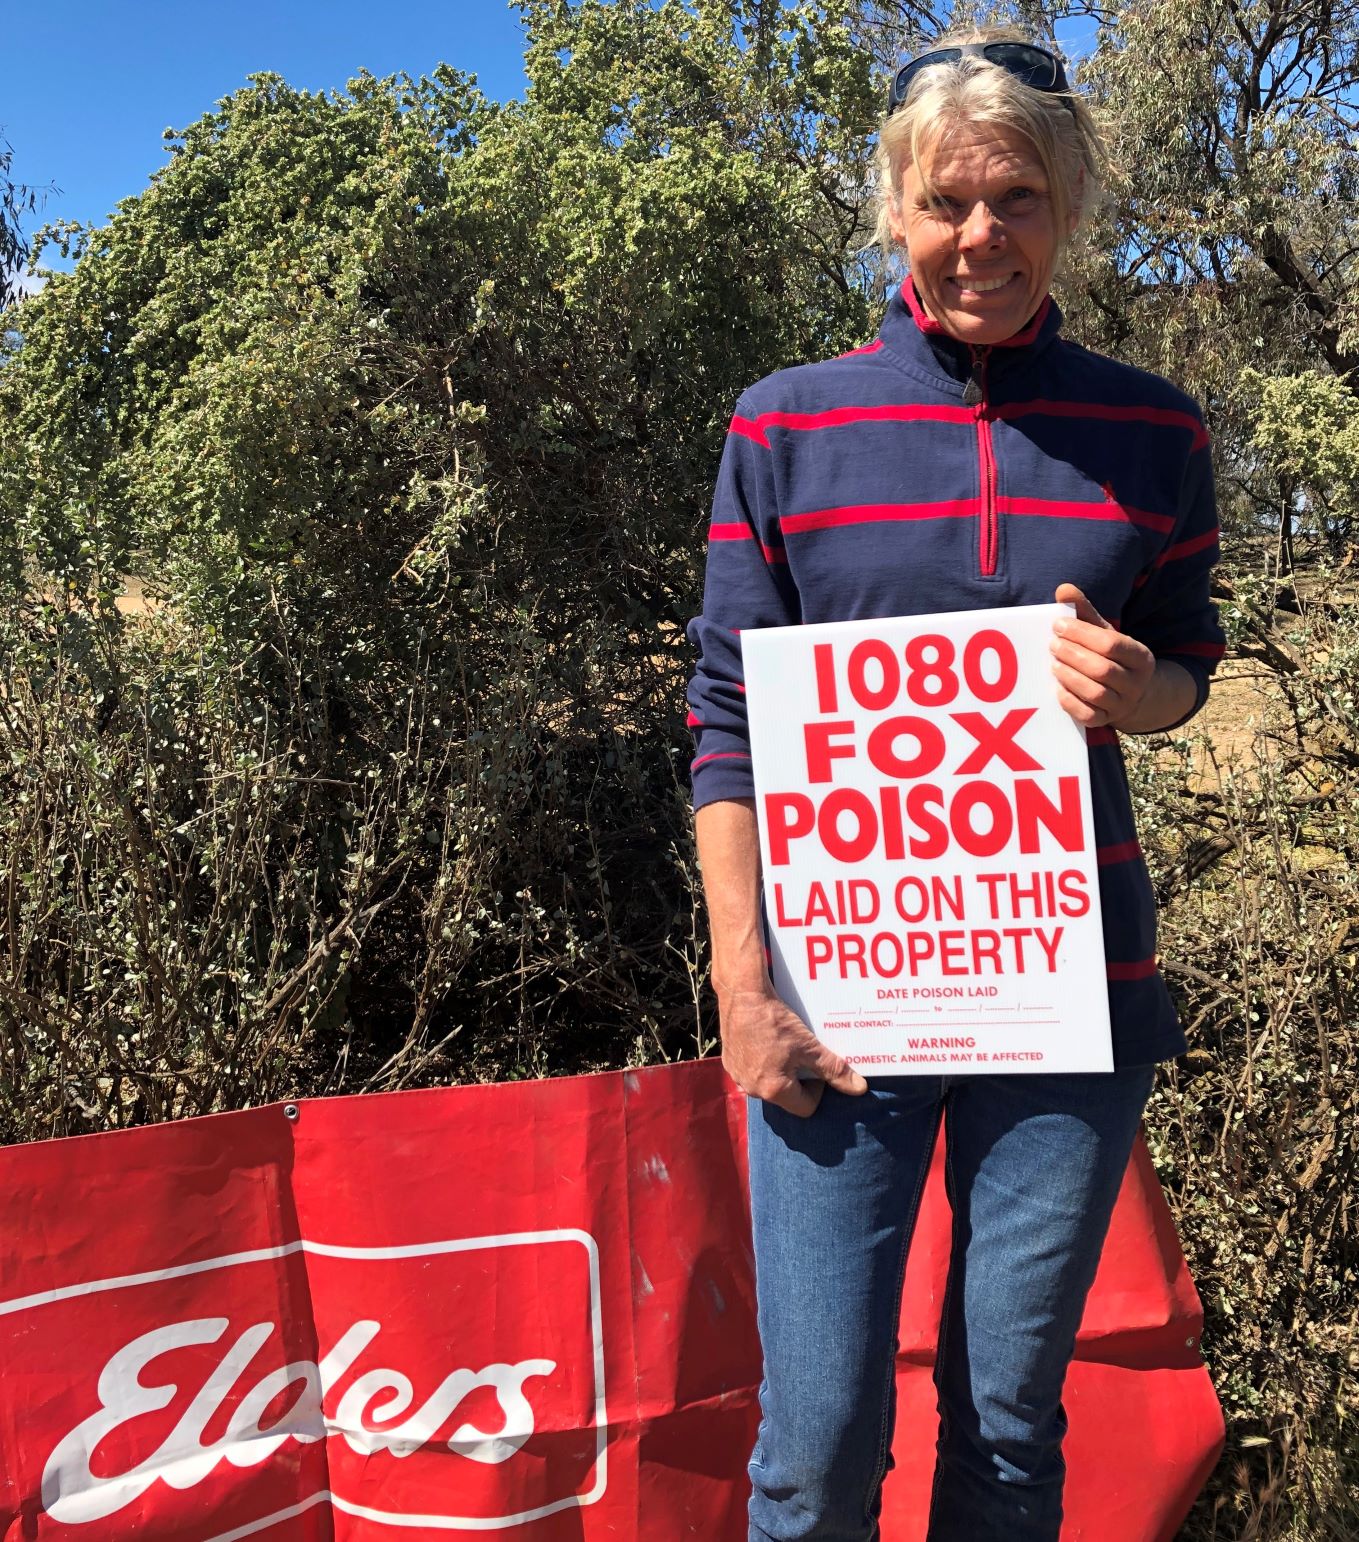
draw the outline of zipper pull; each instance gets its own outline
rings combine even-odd
[[[985,401],[985,369],[991,345],[984,345],[971,347],[972,361],[972,369],[964,390],[963,399],[964,404],[971,407],[977,407]]]

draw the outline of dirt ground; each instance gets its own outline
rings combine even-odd
[[[123,579],[124,591],[115,601],[117,610],[124,615],[141,615],[151,613],[155,608],[155,602],[146,597],[142,579],[130,576]]]
[[[1221,772],[1247,770],[1257,759],[1268,742],[1261,734],[1279,725],[1282,717],[1276,677],[1245,660],[1238,669],[1227,663],[1214,679],[1208,701],[1201,714],[1186,727],[1186,731],[1208,742],[1195,748],[1200,775],[1218,780],[1212,761]]]

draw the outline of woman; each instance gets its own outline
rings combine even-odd
[[[905,252],[909,273],[873,344],[842,358],[782,371],[751,388],[737,405],[717,487],[703,615],[690,628],[701,657],[689,694],[698,743],[692,776],[726,1067],[750,1098],[750,1161],[760,1326],[765,1356],[764,1416],[751,1462],[750,1539],[873,1539],[891,1441],[894,1350],[905,1256],[937,1129],[943,1122],[955,1232],[936,1371],[941,1421],[929,1536],[935,1542],[1022,1542],[1059,1536],[1063,1479],[1061,1390],[1083,1306],[1157,1062],[1185,1046],[1155,959],[1153,897],[1138,847],[1116,734],[1174,727],[1201,707],[1223,642],[1207,592],[1218,539],[1208,447],[1197,407],[1165,381],[1066,343],[1048,288],[1059,254],[1091,202],[1103,158],[1098,134],[1053,54],[991,29],[947,38],[897,71],[879,146],[882,233]],[[774,996],[766,969],[739,633],[746,628],[1049,602],[1075,604],[1052,638],[1054,685],[1063,706],[1088,732],[1116,1069],[1111,1074],[861,1078]]]

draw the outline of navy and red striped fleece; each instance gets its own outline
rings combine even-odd
[[[1020,334],[991,348],[972,348],[949,337],[922,311],[909,278],[889,304],[878,340],[848,356],[777,372],[743,394],[732,419],[715,493],[703,611],[688,628],[700,656],[689,690],[694,805],[753,796],[740,644],[742,629],[1051,602],[1059,582],[1076,583],[1106,618],[1194,676],[1199,708],[1225,644],[1209,594],[1209,572],[1219,553],[1209,442],[1196,404],[1165,380],[1098,355],[1060,337],[1061,313],[1049,298]],[[1115,1058],[1120,1066],[1182,1053],[1185,1042],[1156,963],[1154,897],[1138,843],[1118,738],[1108,728],[1088,733]]]

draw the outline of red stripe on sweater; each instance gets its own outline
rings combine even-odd
[[[1219,544],[1220,530],[1216,525],[1213,529],[1201,535],[1175,544],[1169,547],[1157,558],[1155,566],[1159,568],[1169,562],[1181,560]]]
[[[1111,981],[1134,981],[1148,978],[1156,974],[1157,968],[1157,958],[1153,956],[1146,959],[1130,962],[1106,962],[1106,978]]]
[[[1208,436],[1199,419],[1190,413],[1175,409],[1146,406],[1106,404],[1036,398],[1026,401],[1001,404],[994,409],[997,417],[1007,420],[1033,414],[1071,418],[1085,418],[1111,421],[1134,422],[1187,429],[1193,434],[1192,448],[1197,449],[1209,445]]]
[[[729,425],[729,434],[748,438],[768,450],[769,444],[757,422],[734,415]]]
[[[870,343],[848,351],[838,356],[840,359],[875,353],[885,346],[880,338]]]
[[[1120,843],[1097,847],[1097,864],[1104,867],[1134,860],[1142,856],[1142,850],[1138,841],[1134,839]]]
[[[686,726],[692,728],[703,727],[704,725],[701,720],[691,711],[688,712]]]
[[[1133,581],[1134,588],[1142,588],[1162,568],[1169,563],[1186,559],[1202,551],[1217,548],[1220,538],[1220,528],[1215,526],[1212,530],[1201,535],[1170,546],[1157,557],[1148,570],[1138,574]]]
[[[811,431],[863,422],[944,422],[972,425],[976,416],[970,408],[940,404],[902,403],[840,407],[817,412],[793,412],[773,411],[761,414],[753,425],[764,435],[770,427],[800,431]]]
[[[1163,656],[1172,657],[1177,654],[1219,660],[1225,655],[1226,647],[1224,643],[1212,643],[1208,642],[1196,643],[1191,642],[1168,645],[1163,649]]]
[[[1173,517],[1140,510],[1112,501],[1088,502],[1002,496],[998,501],[998,511],[1008,515],[1082,519],[1128,523],[1162,532],[1169,532],[1175,526]]]
[[[747,760],[751,759],[749,754],[741,752],[714,752],[696,759],[691,763],[691,772],[711,761],[721,758],[739,758]]]
[[[1085,729],[1087,746],[1100,746],[1118,744],[1117,733],[1107,725],[1102,727],[1093,727]]]
[[[709,542],[733,542],[754,541],[755,537],[749,526],[741,523],[715,523],[709,526],[708,536]],[[772,547],[760,542],[760,546],[766,561],[772,563],[787,563],[787,551],[781,547]]]
[[[979,502],[974,498],[915,504],[874,504],[841,506],[780,517],[780,526],[785,535],[856,524],[965,517],[976,517]]]

